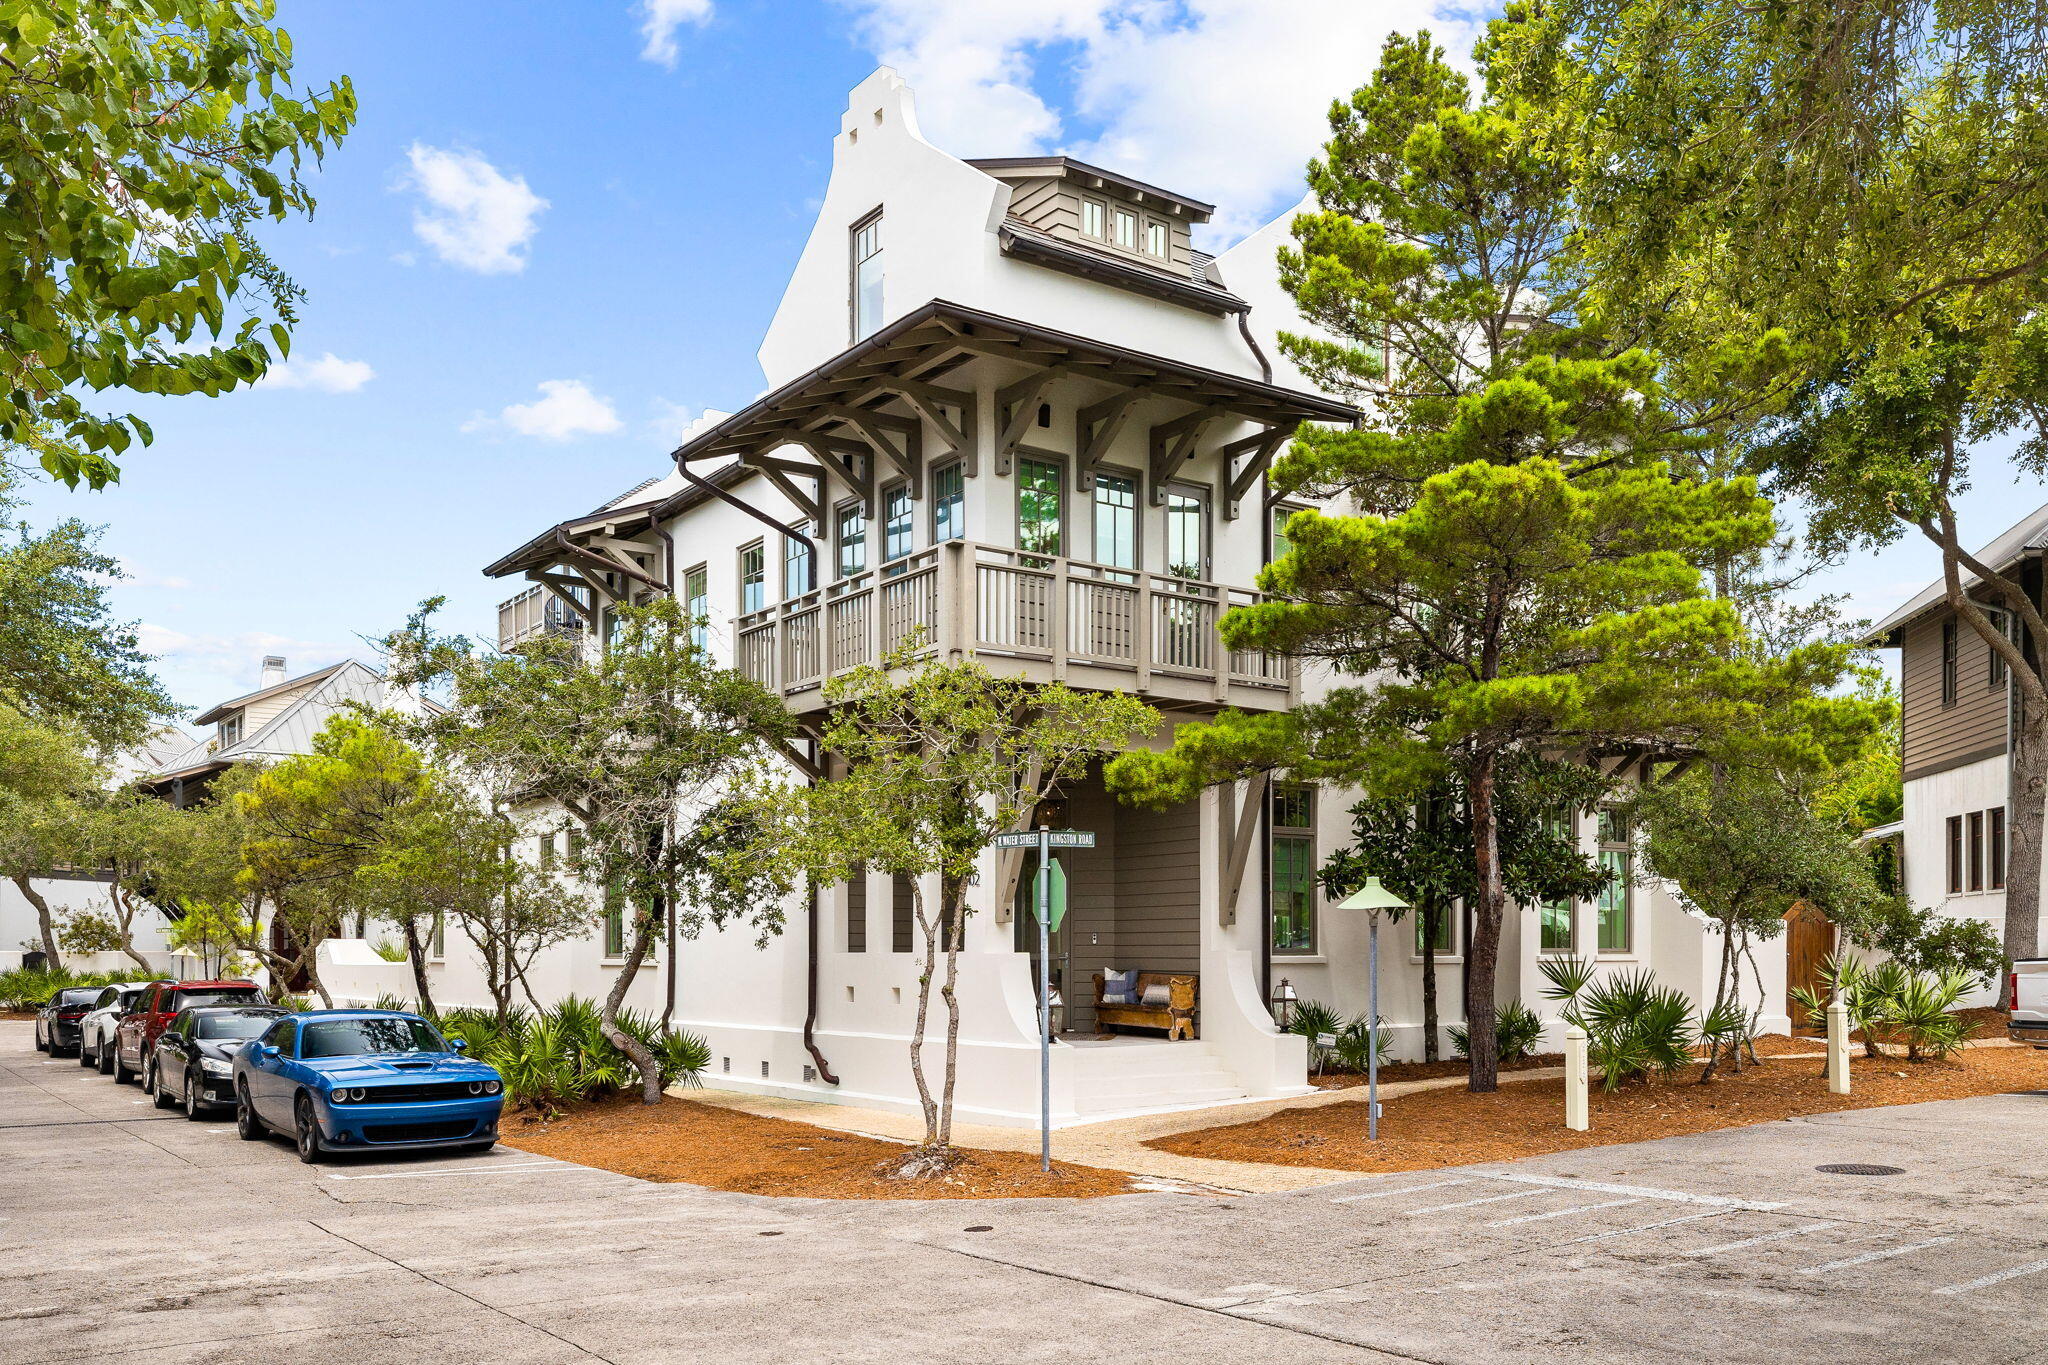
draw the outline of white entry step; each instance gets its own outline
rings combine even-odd
[[[1070,1056],[1074,1085],[1074,1103],[1077,1114],[1095,1114],[1194,1106],[1243,1098],[1249,1093],[1203,1042],[1191,1040],[1173,1042],[1119,1038],[1113,1042],[1096,1044],[1085,1042],[1074,1045]]]

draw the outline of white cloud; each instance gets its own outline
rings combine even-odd
[[[686,23],[701,27],[711,20],[714,6],[711,0],[641,0],[637,7],[642,16],[642,33],[646,40],[641,56],[673,69],[679,57],[679,49],[675,37],[676,31]]]
[[[131,560],[124,558],[119,560],[120,572],[115,580],[135,587],[153,588],[183,591],[193,587],[191,580],[176,575],[158,575],[143,568]]]
[[[603,435],[619,430],[623,423],[610,400],[595,393],[580,380],[555,379],[539,382],[540,397],[529,403],[507,405],[495,418],[478,415],[462,425],[463,432],[478,432],[502,429],[520,435],[561,442],[589,435]]]
[[[662,397],[655,397],[651,404],[654,414],[646,424],[647,432],[656,440],[666,442],[679,442],[683,435],[693,430],[700,421],[705,410],[686,404],[677,403]]]
[[[264,386],[293,389],[308,389],[329,393],[350,393],[360,389],[376,375],[368,362],[341,359],[329,351],[315,359],[279,361],[271,365],[260,383]]]
[[[995,0],[971,6],[951,0],[847,0],[876,58],[898,68],[917,91],[920,125],[935,142],[962,156],[995,156],[1060,151],[1219,205],[1215,223],[1203,236],[1212,249],[1236,239],[1301,197],[1303,164],[1326,136],[1328,103],[1369,79],[1386,34],[1428,27],[1454,61],[1463,66],[1476,26],[1440,0],[1382,0],[1376,4],[1331,5],[1318,0]]]
[[[146,622],[137,627],[138,640],[143,651],[159,660],[157,671],[165,677],[174,676],[182,701],[202,707],[255,689],[260,683],[260,661],[267,655],[285,656],[292,677],[350,657],[355,648],[349,645],[300,639],[257,630],[232,634],[188,633]]]
[[[419,192],[426,203],[414,213],[414,232],[446,262],[480,273],[518,273],[527,265],[526,246],[535,233],[539,214],[549,207],[549,201],[535,194],[521,175],[506,176],[479,153],[456,148],[438,148],[415,142],[408,150],[410,171],[402,186]]]

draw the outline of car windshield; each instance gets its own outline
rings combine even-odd
[[[85,988],[71,988],[61,991],[51,1003],[63,1006],[81,1006],[89,1004],[96,999],[100,993],[98,988],[89,987]]]
[[[257,1037],[277,1018],[276,1014],[239,1011],[227,1014],[199,1016],[196,1021],[198,1029],[197,1036],[202,1039],[245,1039]]]
[[[176,997],[178,1008],[191,1008],[211,1005],[261,1002],[260,992],[250,987],[184,991],[179,992]]]
[[[313,1058],[448,1051],[447,1044],[433,1027],[422,1020],[403,1018],[365,1018],[311,1022],[302,1029],[301,1058]]]

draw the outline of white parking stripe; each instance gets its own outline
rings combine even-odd
[[[1487,1227],[1502,1227],[1538,1221],[1608,1208],[1635,1204],[1643,1201],[1636,1198],[1627,1198],[1504,1219],[1488,1223]]]
[[[1693,1221],[1726,1216],[1727,1210],[1714,1209],[1641,1225],[1618,1229],[1613,1229],[1572,1239],[1561,1245],[1573,1245],[1635,1234]]]
[[[1442,1180],[1392,1189],[1381,1190],[1331,1198],[1331,1203],[1347,1203],[1419,1192],[1430,1189],[1472,1183],[1469,1178],[1451,1178]]]
[[[1834,1223],[1822,1222],[1765,1234],[1716,1246],[1684,1252],[1683,1257],[1704,1257],[1793,1237],[1834,1227]]]
[[[1546,1189],[1534,1189],[1489,1196],[1453,1202],[1406,1211],[1406,1216],[1414,1217],[1436,1212],[1498,1202],[1544,1196],[1554,1192]]]
[[[1887,1249],[1878,1250],[1804,1269],[1800,1273],[1811,1275],[1864,1264],[1901,1255],[1953,1241],[1953,1237],[1939,1237]]]
[[[1749,1201],[1725,1197],[1648,1187],[1629,1186],[1574,1179],[1511,1173],[1498,1173],[1488,1177],[1493,1179],[1597,1193],[1625,1195],[1673,1202],[1757,1211],[1769,1211],[1785,1207],[1783,1203]]]
[[[2015,1278],[2048,1271],[2048,1260],[2039,1260],[1983,1276],[1971,1281],[1935,1289],[1935,1294],[1952,1295],[1972,1291]]]
[[[550,1161],[499,1164],[471,1169],[451,1169],[359,1175],[330,1174],[321,1178],[346,1181],[404,1178],[422,1178],[531,1172],[544,1169],[570,1171],[590,1169],[572,1164]]]

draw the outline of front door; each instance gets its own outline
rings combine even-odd
[[[1825,1030],[1809,1021],[1792,992],[1804,989],[1823,996],[1823,969],[1835,946],[1835,927],[1820,910],[1803,901],[1795,904],[1785,917],[1787,928],[1787,1007],[1795,1033],[1818,1034]]]

